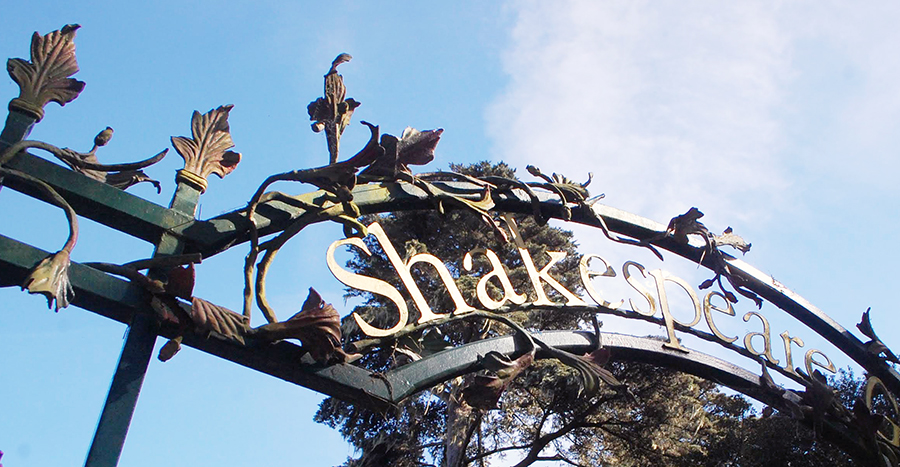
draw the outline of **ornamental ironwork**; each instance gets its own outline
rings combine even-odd
[[[103,165],[96,155],[114,136],[110,126],[99,133],[86,153],[26,139],[49,102],[65,105],[77,98],[85,84],[71,77],[78,71],[74,41],[77,25],[66,25],[58,31],[32,37],[30,60],[9,59],[8,70],[21,92],[9,102],[9,113],[0,140],[0,184],[63,209],[70,232],[60,251],[48,252],[0,235],[0,283],[45,296],[54,311],[74,305],[129,325],[129,334],[85,465],[116,465],[157,335],[170,339],[156,354],[164,361],[174,358],[183,344],[334,397],[382,411],[421,390],[463,374],[476,373],[462,395],[472,408],[492,409],[511,381],[539,358],[552,358],[575,369],[581,377],[581,396],[588,397],[604,385],[629,395],[628,382],[617,379],[605,366],[609,360],[645,361],[709,378],[802,421],[858,459],[877,465],[900,466],[900,420],[887,418],[874,407],[883,400],[897,413],[900,377],[890,364],[900,361],[876,334],[868,309],[856,327],[870,340],[863,342],[804,299],[736,257],[752,247],[729,227],[717,236],[698,220],[704,215],[695,207],[664,225],[603,205],[589,193],[590,175],[583,184],[529,165],[530,181],[501,177],[474,177],[452,172],[414,173],[410,167],[431,163],[443,130],[406,129],[398,136],[382,133],[378,126],[362,121],[371,138],[355,155],[341,161],[340,140],[360,102],[348,97],[338,66],[352,58],[340,53],[324,76],[324,95],[307,106],[313,131],[325,133],[328,164],[271,175],[265,179],[243,208],[204,220],[196,219],[199,198],[209,190],[208,175],[227,176],[242,160],[229,133],[229,104],[190,117],[191,137],[173,136],[170,143],[186,163],[175,175],[177,187],[168,208],[123,191],[138,182],[160,184],[143,172],[167,155],[167,149],[137,163]],[[267,274],[280,249],[310,225],[331,221],[343,225],[344,238],[336,239],[323,254],[334,277],[350,288],[382,296],[392,303],[376,323],[356,313],[349,315],[365,336],[351,342],[341,333],[342,313],[311,288],[300,312],[282,321],[266,297]],[[378,222],[364,224],[361,215],[400,210],[460,210],[478,217],[500,242],[511,242],[528,275],[529,291],[514,288],[497,253],[486,246],[457,258],[439,258],[426,252],[402,257]],[[554,278],[554,265],[566,258],[566,252],[548,251],[539,257],[526,248],[512,213],[530,215],[541,224],[552,218],[598,228],[610,241],[648,250],[662,260],[664,251],[707,267],[714,276],[696,286],[664,269],[650,269],[635,261],[612,264],[599,254],[585,254],[578,264],[585,296],[576,295]],[[844,407],[824,376],[837,370],[829,357],[819,349],[802,350],[803,339],[787,330],[776,337],[762,312],[748,311],[740,319],[757,327],[742,337],[723,334],[717,323],[735,314],[740,295],[760,308],[765,300],[801,322],[865,369],[869,380],[854,406]],[[85,217],[155,245],[154,256],[121,264],[72,262],[70,256],[77,243],[79,217]],[[245,246],[243,308],[236,312],[193,294],[197,264],[228,249]],[[355,248],[371,256],[366,237],[380,246],[402,287],[343,269],[333,256],[339,247]],[[508,318],[511,312],[566,310],[591,316],[592,329],[538,332]],[[441,324],[474,319],[505,324],[513,333],[454,347],[439,336]],[[597,315],[610,315],[656,323],[666,330],[660,339],[602,332]],[[428,264],[451,298],[453,309],[433,310],[410,273],[416,264]],[[758,372],[691,349],[680,341],[687,334],[719,345],[759,365]],[[392,345],[409,361],[382,374],[354,364],[363,354]],[[475,260],[489,263],[491,270],[477,279],[475,297],[463,297],[449,269],[472,271]],[[624,281],[640,299],[616,300],[597,289],[593,281]],[[689,297],[693,314],[690,322],[674,318],[669,305],[672,286]],[[311,185],[312,191],[295,197],[270,188],[281,181]],[[777,372],[802,389],[788,389],[776,383],[770,372]],[[253,307],[257,307],[267,322],[252,323]],[[63,166],[36,156],[34,151],[54,156]],[[400,340],[413,341],[414,346],[398,347]],[[772,353],[783,345],[784,360]]]

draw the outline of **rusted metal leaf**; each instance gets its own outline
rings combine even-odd
[[[184,170],[201,178],[205,181],[210,174],[214,174],[221,178],[232,172],[241,160],[241,154],[228,150],[234,146],[230,133],[229,125],[227,120],[233,105],[223,105],[204,114],[200,114],[197,110],[193,112],[191,125],[192,133],[192,138],[176,136],[171,138],[172,144],[185,161]]]
[[[398,160],[401,170],[409,171],[408,165],[425,165],[434,160],[434,151],[440,139],[443,129],[420,131],[408,126],[403,132],[397,144]]]
[[[361,104],[351,98],[345,99],[346,91],[342,76],[337,71],[337,67],[343,63],[349,62],[352,58],[350,54],[342,53],[335,58],[329,70],[324,77],[324,97],[319,98],[309,104],[307,108],[310,119],[314,122],[312,126],[313,132],[325,131],[329,155],[329,164],[336,164],[339,153],[339,144],[342,133],[349,124],[353,111]]]
[[[403,174],[408,179],[413,175],[408,165],[424,165],[434,160],[434,151],[442,133],[442,129],[419,131],[407,126],[400,138],[387,134],[382,135],[380,145],[384,151],[382,155],[376,158],[372,164],[360,174],[368,177],[394,179]]]
[[[72,23],[41,37],[36,31],[32,37],[30,62],[16,58],[8,60],[7,69],[10,76],[20,87],[20,95],[10,103],[12,108],[30,113],[38,122],[44,116],[43,107],[51,100],[63,106],[76,98],[84,88],[85,83],[69,77],[79,71],[75,53],[74,37],[79,25]]]
[[[462,397],[468,405],[481,410],[490,410],[495,408],[502,394],[511,383],[514,378],[530,366],[534,360],[534,351],[522,355],[513,361],[504,355],[497,352],[491,351],[481,358],[481,362],[488,371],[483,374],[475,375],[472,381],[463,391]]]
[[[302,307],[301,311],[285,321],[265,325],[252,330],[252,335],[263,341],[275,341],[285,339],[299,339],[305,348],[318,363],[329,363],[335,358],[341,361],[346,361],[346,356],[340,347],[341,337],[341,325],[340,316],[331,304],[326,304],[314,289],[310,287],[309,294]]]
[[[158,359],[163,362],[167,361],[174,357],[181,349],[182,335],[177,337],[169,340],[160,350],[158,355]]]
[[[67,307],[74,296],[74,292],[68,276],[68,270],[70,263],[69,252],[64,249],[41,261],[31,272],[22,285],[22,289],[31,294],[43,294],[47,299],[49,307],[55,307],[56,313],[61,308]]]
[[[724,230],[723,235],[714,237],[715,244],[718,246],[730,246],[740,251],[745,254],[751,249],[751,244],[746,242],[743,238],[733,233],[733,229],[729,227]]]
[[[871,306],[863,314],[860,323],[857,324],[857,328],[866,336],[870,338],[870,341],[866,343],[866,349],[870,354],[894,363],[900,363],[900,358],[890,350],[876,334],[870,320],[870,316]]]
[[[213,331],[224,337],[231,339],[241,344],[245,343],[244,337],[248,332],[248,327],[249,321],[247,317],[220,306],[194,296],[192,300],[191,316],[193,323],[200,330],[208,331]]]
[[[192,293],[195,283],[196,272],[193,263],[181,267],[173,267],[167,271],[168,281],[165,286],[166,292],[174,296],[187,300],[192,300]]]

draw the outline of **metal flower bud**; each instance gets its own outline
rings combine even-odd
[[[94,140],[95,147],[101,147],[107,145],[113,135],[114,130],[111,127],[107,126],[106,129],[97,134]]]
[[[31,294],[44,294],[48,301],[48,307],[53,307],[55,299],[55,311],[68,306],[70,301],[75,295],[68,276],[68,270],[70,263],[69,252],[64,249],[41,261],[31,272],[22,285],[22,290],[26,289]]]

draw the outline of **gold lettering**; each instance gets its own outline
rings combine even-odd
[[[785,366],[785,370],[795,375],[799,376],[793,366],[792,357],[792,353],[791,344],[796,343],[798,347],[804,347],[804,342],[798,337],[791,337],[787,330],[779,335],[783,338],[786,359]]]
[[[381,226],[376,222],[367,227],[369,232],[374,235],[396,270],[402,282],[407,289],[420,313],[419,324],[437,319],[442,316],[433,312],[416,284],[411,274],[412,266],[420,262],[432,265],[438,273],[456,306],[452,314],[462,314],[475,310],[465,302],[448,269],[439,259],[432,255],[424,253],[417,254],[404,263],[395,249]]]
[[[648,272],[656,281],[660,307],[668,334],[668,341],[662,345],[663,347],[684,352],[688,352],[688,350],[682,347],[675,333],[674,326],[676,324],[687,327],[692,327],[699,323],[701,316],[701,311],[700,302],[690,286],[681,278],[674,276],[663,270],[659,269]],[[690,297],[694,310],[694,317],[690,323],[683,323],[677,320],[673,317],[669,308],[667,294],[665,288],[666,281],[676,284],[684,290]]]
[[[643,312],[637,307],[632,299],[629,299],[629,304],[632,310],[637,313],[646,316],[654,316],[656,312],[656,300],[652,295],[643,285],[632,279],[631,273],[629,271],[629,266],[632,266],[638,269],[642,277],[647,277],[645,273],[645,268],[637,262],[629,261],[622,266],[623,274],[628,284],[643,296],[649,304],[649,312]]]
[[[714,291],[710,291],[705,297],[703,301],[703,310],[706,321],[712,333],[719,339],[727,343],[731,343],[737,340],[737,336],[733,337],[728,337],[721,333],[715,324],[712,317],[712,310],[731,316],[735,316],[734,310],[731,304],[724,295],[719,292]],[[711,300],[713,296],[719,296],[725,303],[727,307],[726,309],[719,308],[712,304]]]
[[[550,268],[559,261],[565,258],[567,254],[564,252],[546,252],[550,257],[550,261],[538,272],[528,250],[526,249],[523,241],[516,224],[510,215],[504,214],[503,218],[510,230],[512,238],[516,245],[525,267],[533,286],[537,299],[533,304],[536,305],[554,305],[554,303],[547,298],[541,282],[543,280],[560,294],[567,299],[566,305],[571,306],[587,306],[587,303],[569,291],[552,277],[549,274]]]
[[[614,270],[605,259],[598,255],[592,254],[590,255],[585,255],[581,258],[579,266],[583,286],[588,294],[598,305],[612,309],[617,309],[623,306],[625,300],[619,300],[615,305],[603,299],[599,292],[594,289],[591,281],[594,276],[611,277],[615,277],[616,275]],[[597,259],[602,262],[607,271],[601,273],[593,270],[589,270],[589,263],[591,259]]]
[[[334,242],[328,248],[326,254],[326,263],[331,272],[339,281],[348,286],[383,296],[391,301],[397,306],[399,313],[397,323],[389,329],[382,329],[372,326],[356,313],[353,313],[353,317],[362,332],[371,337],[384,337],[395,333],[405,326],[408,320],[408,311],[406,303],[399,291],[386,282],[378,279],[353,273],[343,269],[335,262],[334,253],[337,247],[344,245],[350,245],[358,248],[371,257],[371,253],[363,241],[357,237],[352,237]]]
[[[465,254],[463,261],[464,270],[471,271],[473,267],[473,258],[472,253],[480,253],[485,255],[489,261],[493,269],[492,271],[482,277],[479,281],[476,288],[477,297],[485,309],[492,310],[498,309],[508,301],[518,305],[524,304],[527,298],[524,294],[517,294],[514,289],[507,274],[504,266],[495,253],[488,249],[477,249]],[[491,298],[487,291],[487,286],[491,278],[496,278],[500,283],[503,290],[503,295],[502,299],[498,301]]]
[[[877,412],[885,416],[885,420],[890,424],[890,431],[886,434],[883,432],[884,426],[878,428],[877,435],[895,447],[900,447],[900,427],[895,422],[898,415],[900,415],[900,409],[896,400],[893,396],[887,389],[883,382],[877,377],[872,376],[868,378],[865,390],[865,401],[866,405],[870,411],[874,411],[875,405],[876,389],[889,402],[894,413],[892,417],[879,411]]]
[[[752,332],[745,335],[743,343],[746,349],[752,354],[757,356],[764,355],[766,359],[774,365],[778,365],[779,361],[772,356],[772,351],[770,331],[770,327],[766,318],[762,315],[756,312],[748,312],[743,317],[744,322],[748,322],[752,316],[758,317],[761,321],[763,325],[763,332]],[[764,341],[764,351],[760,352],[755,349],[752,344],[752,338],[756,336],[761,336]]]
[[[828,356],[819,350],[815,349],[811,349],[806,353],[805,360],[805,364],[808,374],[812,375],[814,371],[813,367],[815,366],[821,368],[834,374],[838,373],[837,372],[836,368]],[[825,358],[826,365],[816,361],[813,357],[816,353]]]

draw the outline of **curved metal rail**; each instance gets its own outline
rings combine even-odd
[[[270,345],[236,345],[215,335],[203,336],[187,333],[183,343],[257,370],[345,400],[382,408],[442,381],[479,369],[478,356],[492,350],[514,355],[517,343],[511,336],[467,344],[380,375],[348,364],[317,366],[301,347],[285,341]],[[168,234],[185,241],[185,253],[198,252],[207,258],[249,239],[250,224],[242,212],[236,211],[207,220],[197,220],[87,178],[24,152],[17,154],[7,165],[40,178],[55,188],[82,215],[153,243]],[[715,357],[695,351],[686,354],[665,349],[657,339],[602,333],[603,344],[612,350],[614,359],[645,362],[675,368],[716,382],[777,408],[786,409],[784,401],[762,386],[758,375]],[[867,352],[864,344],[823,312],[770,277],[738,259],[728,257],[729,267],[746,282],[746,287],[809,326],[881,380],[895,393],[900,393],[900,376],[885,362]],[[139,286],[73,262],[70,274],[77,294],[72,304],[128,324],[136,313],[151,313]],[[665,225],[611,207],[595,204],[593,213],[600,216],[612,232],[640,240],[653,240],[654,245],[695,262],[703,258],[701,242],[683,244],[662,235]],[[434,209],[434,203],[423,190],[404,182],[360,185],[353,190],[354,200],[364,214],[403,210]],[[48,253],[0,235],[0,275],[5,285],[17,284]],[[305,210],[278,200],[261,203],[254,218],[261,236],[286,230]],[[541,338],[550,345],[582,353],[591,345],[586,333],[572,331],[542,333]],[[529,213],[534,209],[529,198],[509,192],[494,194],[495,211]],[[463,182],[434,182],[442,189],[472,200],[481,199],[483,187]],[[557,197],[538,192],[543,215],[562,219],[565,212]],[[859,449],[859,439],[831,426],[836,437],[850,452]],[[598,219],[578,209],[572,211],[571,221],[599,228]],[[13,182],[6,185],[41,199],[41,194]],[[159,333],[170,338],[183,331],[164,325]],[[311,203],[325,194],[319,191],[297,197]]]
[[[194,220],[180,213],[85,177],[35,156],[22,152],[8,162],[8,166],[40,178],[56,189],[81,215],[151,242],[156,241],[166,233],[185,239],[187,252],[199,252],[206,256],[212,256],[232,246],[248,241],[250,226],[241,209],[206,220]],[[869,373],[880,378],[894,392],[900,394],[900,375],[884,361],[868,352],[863,342],[807,300],[743,261],[729,257],[728,262],[734,274],[746,281],[746,287],[811,328],[855,361]],[[656,246],[695,262],[703,258],[701,242],[681,244],[668,237],[659,238],[666,227],[662,224],[609,206],[594,204],[594,212],[601,217],[612,232],[641,240],[660,238],[652,243]],[[369,184],[357,186],[353,191],[354,201],[363,213],[376,213],[401,210],[434,209],[434,205],[424,190],[407,183]],[[296,206],[273,200],[260,205],[254,217],[260,236],[281,232],[307,211]],[[527,213],[533,212],[530,199],[516,192],[504,192],[493,195],[496,205],[493,211]],[[433,182],[442,189],[470,200],[478,200],[482,195],[482,188],[467,182]],[[547,193],[537,192],[544,215],[562,219],[565,211],[558,198]],[[577,209],[572,211],[572,222],[599,227],[595,219]],[[316,191],[296,197],[310,204],[325,195],[323,191]],[[27,187],[8,182],[8,186],[39,198],[40,194]],[[704,266],[710,267],[709,261],[704,260]]]
[[[900,374],[882,360],[868,352],[864,343],[842,326],[808,301],[764,273],[737,258],[728,257],[728,263],[734,275],[744,279],[747,288],[800,321],[827,340],[855,361],[869,373],[882,379],[891,390],[900,393]],[[363,213],[378,213],[401,210],[434,209],[434,204],[425,191],[407,183],[364,184],[353,190],[354,200]],[[193,240],[197,250],[205,255],[215,254],[225,246],[247,241],[249,227],[246,219],[240,212],[236,211],[207,220],[188,223],[175,230]],[[665,231],[665,225],[609,206],[594,204],[594,212],[602,218],[611,231],[640,240],[658,239]],[[261,205],[255,218],[261,235],[274,233],[283,230],[306,211],[282,202],[273,201]],[[678,243],[669,236],[653,241],[654,245],[694,262],[699,262],[703,256],[703,244],[697,240],[687,244]],[[532,213],[532,205],[525,194],[496,193],[494,212]],[[460,182],[435,182],[438,186],[457,195],[474,200],[480,199],[483,189],[472,183]],[[562,220],[564,213],[560,201],[550,194],[538,192],[544,214]],[[572,222],[596,227],[600,226],[596,219],[577,209],[572,211]],[[311,202],[324,193],[314,192],[299,197]],[[713,265],[704,257],[703,265],[709,269]]]

